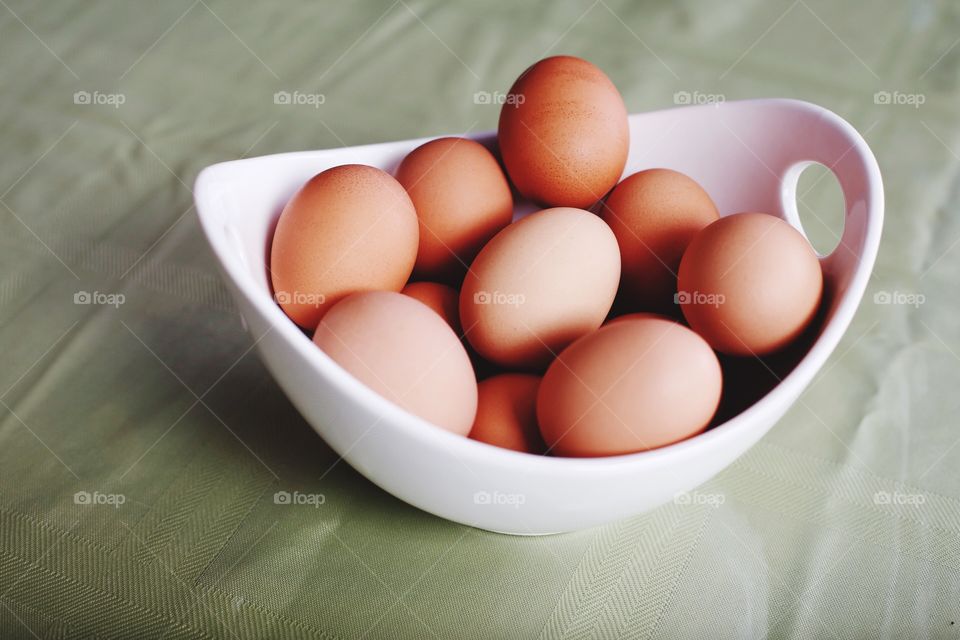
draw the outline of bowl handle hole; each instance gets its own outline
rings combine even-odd
[[[818,256],[822,258],[830,255],[840,243],[843,234],[846,205],[841,185],[833,171],[821,163],[810,161],[803,161],[795,164],[788,168],[782,180],[782,200],[785,219],[808,239]]]

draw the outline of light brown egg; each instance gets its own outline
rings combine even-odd
[[[718,407],[721,395],[722,375],[717,357],[704,340],[688,328],[671,320],[648,317],[618,320],[580,339],[564,351],[546,372],[538,392],[537,413],[540,429],[551,453],[562,456],[583,457],[625,454],[659,447],[683,440],[704,430]]]
[[[673,307],[677,284],[677,273],[684,250],[697,231],[720,218],[717,209],[711,198],[698,183],[680,172],[660,168],[641,171],[626,178],[615,187],[604,204],[601,215],[616,235],[620,247],[622,263],[621,294],[628,309],[665,310]]]
[[[396,172],[397,179],[407,191],[416,208],[420,227],[419,246],[414,272],[416,278],[458,283],[470,263],[485,243],[512,220],[513,200],[507,179],[494,156],[481,144],[465,138],[447,137],[427,142],[414,150],[404,158]]]
[[[600,69],[585,60],[569,56],[557,56],[544,59],[527,69],[512,86],[501,110],[498,132],[499,146],[508,175],[522,195],[547,205],[588,208],[603,197],[620,179],[628,155],[629,133],[626,107],[616,87]]]
[[[819,262],[811,246],[801,233],[779,218],[761,213],[742,213],[721,218],[698,233],[688,246],[679,269],[678,296],[684,315],[691,327],[706,339],[716,351],[738,356],[764,355],[781,349],[799,336],[815,316],[821,299],[823,280]]]
[[[469,437],[476,440],[504,448],[527,453],[542,454],[546,448],[538,428],[536,417],[536,399],[541,377],[530,375],[509,373],[495,376],[480,382],[478,386],[479,395],[477,415]]]
[[[390,175],[373,167],[362,165],[341,165],[327,170],[313,177],[291,199],[281,214],[273,237],[270,260],[271,279],[276,301],[292,320],[305,329],[313,329],[331,306],[350,293],[367,290],[387,290],[399,292],[409,278],[416,257],[418,242],[418,224],[413,204],[402,186]]]
[[[331,358],[368,387],[410,412],[444,429],[466,436],[472,427],[477,407],[477,384],[468,355],[456,334],[438,314],[422,303],[399,293],[378,291],[352,294],[339,302],[328,311],[318,325],[313,341]]]
[[[443,284],[432,282],[413,282],[407,284],[401,292],[425,304],[441,316],[458,336],[462,336],[462,329],[459,317],[459,292],[451,287]]]
[[[494,237],[474,260],[462,286],[459,305],[461,322],[468,340],[480,355],[500,365],[517,368],[542,369],[558,353],[577,338],[599,327],[610,308],[616,292],[620,273],[620,258],[615,236],[607,225],[594,214],[575,208],[555,208],[536,212],[510,225]]]
[[[674,319],[667,316],[650,312],[635,312],[614,317],[609,319],[604,322],[603,326],[607,326],[611,324],[630,320],[643,319],[661,319],[671,321],[675,321]]]

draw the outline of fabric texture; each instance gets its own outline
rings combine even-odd
[[[525,638],[956,637],[960,624],[960,426],[958,422],[960,204],[960,11],[953,3],[922,0],[835,3],[827,0],[632,2],[305,2],[2,0],[0,4],[0,459],[0,636],[7,638]],[[202,236],[192,206],[192,182],[201,167],[241,157],[495,128],[501,96],[529,63],[558,52],[586,57],[612,76],[632,113],[709,100],[791,96],[824,105],[856,125],[874,149],[884,174],[887,203],[884,239],[867,295],[843,342],[805,394],[765,439],[686,501],[598,529],[542,538],[510,538],[465,527],[417,511],[379,490],[335,456],[292,407],[257,358]],[[815,246],[829,249],[843,221],[839,189],[828,171],[813,169],[802,178],[800,215]],[[301,505],[274,499],[282,490],[314,497]]]

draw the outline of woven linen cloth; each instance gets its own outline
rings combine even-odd
[[[818,0],[479,2],[279,2],[72,0],[1,0],[0,7],[0,616],[2,638],[743,638],[952,638],[960,634],[960,323],[956,320],[960,274],[960,8],[931,0],[856,2]],[[887,204],[884,240],[864,302],[838,349],[797,404],[761,442],[687,501],[603,527],[551,537],[517,538],[475,530],[428,515],[387,495],[338,459],[293,408],[258,359],[197,225],[191,191],[197,171],[210,164],[244,156],[494,129],[502,94],[529,63],[559,52],[586,57],[610,74],[633,113],[713,100],[788,96],[821,104],[853,123],[876,152],[884,177]],[[814,245],[828,251],[842,224],[842,201],[833,175],[813,167],[802,177],[800,216]],[[273,499],[282,490],[315,497],[295,505]]]

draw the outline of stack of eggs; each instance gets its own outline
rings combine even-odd
[[[269,271],[279,305],[331,359],[378,393],[438,427],[490,444],[528,453],[581,457],[625,454],[665,446],[704,431],[717,411],[724,385],[719,356],[752,357],[775,353],[797,339],[817,314],[823,287],[819,261],[804,236],[775,216],[750,212],[721,217],[709,194],[690,177],[668,168],[652,168],[621,178],[627,161],[629,141],[627,111],[618,90],[604,73],[584,59],[563,56],[544,59],[526,70],[512,87],[501,112],[498,134],[499,161],[485,146],[464,138],[439,138],[416,148],[401,162],[394,176],[364,164],[333,167],[308,180],[282,211],[273,240]],[[547,207],[513,222],[514,193]]]

